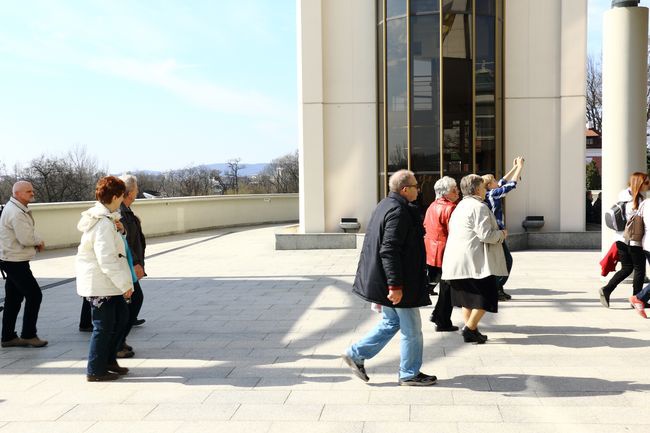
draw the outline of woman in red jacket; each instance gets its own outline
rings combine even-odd
[[[448,236],[448,222],[460,196],[456,182],[452,177],[444,176],[435,183],[434,188],[437,199],[429,206],[424,220],[425,234],[426,259],[430,283],[438,281],[442,272],[442,260]],[[453,326],[451,319],[452,308],[449,284],[445,281],[439,281],[439,295],[438,300],[430,318],[431,322],[436,323],[436,332],[446,332],[459,330],[457,326]]]

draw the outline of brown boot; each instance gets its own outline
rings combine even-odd
[[[37,348],[43,347],[47,345],[49,341],[40,339],[37,335],[35,337],[28,339],[23,339],[23,340],[26,344],[27,345]]]
[[[4,348],[9,347],[25,347],[29,345],[24,339],[17,337],[13,339],[8,341],[4,341],[0,343],[0,346]]]
[[[129,368],[119,366],[116,361],[116,363],[107,365],[107,371],[116,373],[120,375],[125,375],[129,372]]]
[[[101,375],[87,375],[86,377],[88,382],[100,382],[117,380],[119,377],[119,375],[115,373],[109,372],[105,373],[107,374]]]

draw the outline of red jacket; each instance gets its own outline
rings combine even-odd
[[[601,268],[601,275],[605,276],[609,273],[614,271],[616,267],[618,260],[618,252],[616,242],[614,242],[608,251],[600,262]]]
[[[429,266],[442,267],[442,260],[448,236],[448,224],[452,213],[456,207],[456,203],[450,201],[443,197],[434,201],[429,207],[426,213],[424,221],[424,225],[426,233],[424,238],[426,251],[426,261]]]

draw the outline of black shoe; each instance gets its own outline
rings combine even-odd
[[[476,332],[480,337],[486,341],[488,340],[488,336],[483,334],[479,331],[478,326],[476,330]]]
[[[86,377],[88,382],[100,382],[117,380],[119,377],[118,373],[108,372],[106,374],[102,375],[87,375]]]
[[[93,327],[92,325],[87,327],[81,326],[79,326],[79,331],[82,332],[93,332]]]
[[[133,347],[129,345],[125,342],[122,347],[122,350],[125,351],[133,351]]]
[[[139,326],[143,325],[146,321],[146,319],[136,319],[133,326]]]
[[[440,325],[436,324],[435,329],[436,332],[453,332],[458,330],[459,329],[457,326],[451,325]]]
[[[432,375],[427,375],[421,372],[418,375],[410,379],[403,380],[399,378],[399,385],[404,386],[427,386],[434,385],[437,381],[437,377]]]
[[[354,374],[356,376],[365,382],[369,382],[369,378],[366,373],[364,366],[358,364],[350,357],[345,353],[342,357],[346,364],[350,367]]]
[[[599,290],[600,303],[605,307],[608,308],[610,307],[610,293],[606,293],[603,286]]]
[[[511,299],[512,298],[511,295],[507,294],[503,289],[499,289],[498,292],[498,300],[501,301],[507,301]]]
[[[472,330],[465,326],[462,331],[463,339],[465,343],[469,343],[484,344],[487,340],[487,338],[483,338],[480,333],[476,330]]]
[[[107,366],[107,371],[115,373],[119,375],[125,375],[129,372],[129,368],[119,366],[119,364],[115,363],[116,364],[111,364]]]

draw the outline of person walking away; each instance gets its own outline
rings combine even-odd
[[[516,188],[519,179],[524,165],[524,159],[518,156],[513,162],[513,166],[509,172],[501,179],[497,182],[494,176],[490,174],[483,176],[487,192],[485,200],[490,210],[494,213],[500,230],[505,230],[505,224],[502,205],[502,199],[512,190]],[[513,259],[505,240],[502,244],[507,265],[508,275],[497,277],[498,297],[499,301],[506,301],[511,299],[511,295],[505,292],[504,287],[509,277],[513,263]]]
[[[431,304],[426,287],[424,233],[420,216],[415,208],[410,207],[408,203],[417,200],[418,184],[412,171],[398,170],[389,179],[389,194],[375,208],[368,224],[353,286],[353,292],[364,300],[381,306],[382,319],[365,337],[350,346],[342,357],[356,376],[365,382],[369,381],[365,368],[365,361],[372,358],[384,348],[397,332],[401,331],[400,360],[398,383],[404,386],[426,386],[436,384],[437,377],[420,372],[423,354],[422,326],[419,308]]]
[[[624,279],[634,272],[633,281],[633,291],[632,296],[636,296],[641,291],[645,276],[645,263],[646,259],[643,250],[643,244],[638,242],[632,241],[628,242],[623,235],[623,231],[617,231],[615,237],[616,245],[618,252],[618,260],[621,265],[621,269],[613,275],[607,284],[599,289],[599,298],[601,303],[604,307],[609,308],[611,294]],[[620,192],[618,198],[618,202],[625,202],[626,221],[629,220],[637,211],[644,199],[644,194],[650,187],[650,182],[647,173],[639,172],[635,172],[630,176],[628,187]]]
[[[500,230],[495,216],[484,202],[486,191],[482,177],[471,173],[461,179],[460,186],[463,197],[451,216],[449,224],[449,235],[443,259],[442,280],[449,280],[452,290],[452,305],[462,307],[465,324],[462,331],[463,340],[467,343],[484,344],[488,338],[479,331],[478,325],[485,312],[497,313],[498,307],[497,282],[496,278],[507,274],[507,268],[503,249],[501,245],[507,236],[507,230]]]
[[[442,272],[442,261],[448,235],[448,226],[449,220],[459,198],[459,193],[455,179],[445,176],[434,184],[436,199],[428,208],[424,219],[426,258],[429,281],[439,281],[439,296],[429,320],[434,323],[436,332],[444,332],[457,331],[458,327],[453,325],[451,318],[452,311],[451,294],[448,282],[440,279]]]
[[[0,266],[6,275],[4,308],[2,322],[2,335],[0,345],[4,347],[45,347],[49,342],[39,338],[37,334],[37,323],[42,297],[41,289],[30,268],[30,262],[34,257],[36,253],[44,250],[45,244],[35,230],[34,219],[28,206],[34,200],[35,196],[32,184],[26,181],[17,181],[12,188],[12,196],[3,209],[0,219]],[[15,328],[17,319],[23,300],[25,300],[21,336],[17,335]]]

